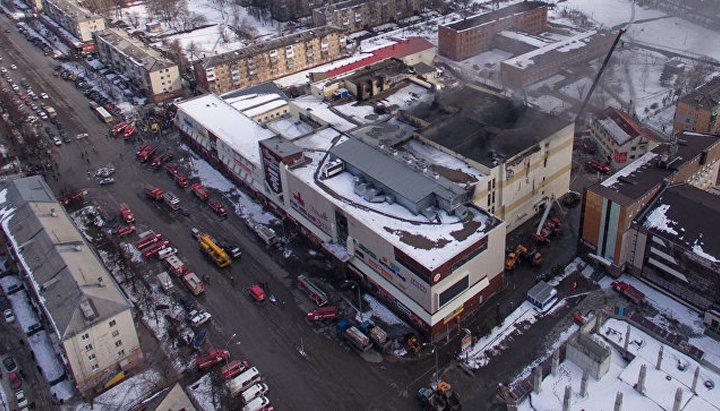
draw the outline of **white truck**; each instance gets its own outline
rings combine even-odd
[[[164,271],[157,275],[157,278],[163,291],[168,295],[174,292],[174,285],[170,276],[167,272]]]
[[[257,224],[253,226],[253,229],[260,238],[269,246],[274,245],[278,239],[276,233],[270,228],[262,224]]]

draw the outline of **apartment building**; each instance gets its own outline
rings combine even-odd
[[[40,175],[7,181],[2,184],[2,213],[3,246],[18,268],[27,289],[46,320],[46,325],[54,340],[58,342],[69,365],[78,390],[86,396],[92,395],[105,381],[123,371],[137,370],[145,365],[141,361],[142,354],[133,318],[132,306],[55,197]]]
[[[572,65],[584,63],[607,54],[616,36],[608,32],[599,32],[591,31],[575,35],[561,41],[543,46],[537,49],[504,61],[500,62],[500,74],[503,84],[514,87],[521,87],[552,76],[565,67]]]
[[[647,130],[640,125],[636,120],[627,113],[613,107],[610,107],[591,119],[590,128],[591,136],[596,140],[601,151],[600,155],[607,159],[611,168],[617,170],[632,162],[654,148],[658,143],[657,139]]]
[[[204,58],[194,63],[194,73],[199,89],[220,94],[282,77],[341,58],[346,54],[345,38],[341,29],[333,26],[325,26],[252,45],[242,49]]]
[[[312,13],[313,23],[316,27],[330,24],[341,28],[347,33],[353,33],[358,31],[403,19],[417,14],[423,10],[423,0],[348,0],[328,4],[322,7],[315,8]]]
[[[272,132],[273,124],[262,127],[218,97],[211,94],[178,103],[176,122],[184,140],[235,181],[253,190],[263,202],[295,224],[299,232],[345,264],[349,276],[367,287],[390,308],[429,338],[437,340],[454,331],[463,318],[473,312],[502,286],[505,240],[505,223],[470,203],[471,195],[464,186],[440,175],[426,166],[430,158],[413,160],[384,144],[378,126],[368,126],[366,131],[357,131],[370,139],[346,135],[332,127],[320,127],[300,109],[291,110],[295,126],[307,131],[290,139]],[[317,182],[317,172],[340,162],[344,168]],[[411,133],[408,126],[398,122],[387,129],[387,138],[397,138],[399,128]],[[314,116],[334,115],[315,106]],[[434,150],[431,156],[444,155]]]
[[[168,100],[182,95],[182,82],[177,64],[163,56],[161,52],[146,45],[142,42],[130,36],[124,30],[113,28],[95,32],[95,42],[98,55],[102,62],[129,77],[145,94],[151,100],[156,103]]]
[[[439,54],[456,61],[464,60],[490,49],[495,36],[502,30],[513,29],[535,34],[545,31],[547,27],[547,13],[548,5],[542,2],[534,1],[527,1],[508,6],[498,10],[478,15],[444,25],[438,25],[438,50]]]
[[[269,3],[271,15],[273,19],[283,22],[287,22],[301,18],[310,16],[314,8],[323,6],[327,4],[328,0],[270,0]]]
[[[463,161],[482,172],[482,176],[467,180],[465,184],[473,189],[472,200],[473,204],[505,221],[508,232],[514,230],[550,203],[553,198],[558,198],[569,191],[574,123],[549,115],[493,92],[469,86],[444,91],[430,104],[420,104],[402,115],[417,128],[414,135],[421,141]]]
[[[676,108],[673,125],[673,134],[677,133],[683,130],[688,130],[716,134],[720,133],[720,121],[717,114],[720,110],[720,77],[715,77],[710,81],[677,100],[676,104]]]
[[[103,17],[93,13],[83,7],[77,2],[70,0],[42,0],[42,11],[59,25],[76,37],[81,42],[87,44],[84,51],[92,51],[93,32],[105,30],[105,21]]]
[[[719,136],[703,133],[686,131],[679,134],[677,140],[659,145],[602,182],[593,184],[584,189],[581,216],[579,239],[579,254],[589,256],[607,267],[613,273],[622,273],[632,258],[631,253],[636,240],[635,236],[630,230],[633,220],[639,216],[662,188],[668,185],[685,183],[703,190],[708,190],[716,185],[720,166],[720,140]]]

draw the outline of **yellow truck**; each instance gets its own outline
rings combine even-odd
[[[230,265],[231,261],[230,257],[228,255],[223,248],[222,248],[207,234],[203,233],[198,236],[198,240],[201,250],[215,262],[220,268]]]

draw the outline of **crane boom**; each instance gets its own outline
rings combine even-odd
[[[596,76],[592,84],[590,89],[586,95],[584,100],[576,116],[575,121],[576,122],[581,119],[581,117],[584,113],[586,107],[597,85],[602,74],[606,68],[613,53],[616,47],[620,40],[621,36],[625,33],[626,29],[620,29],[617,35]]]

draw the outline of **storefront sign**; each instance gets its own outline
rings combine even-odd
[[[614,152],[614,161],[617,163],[623,163],[627,162],[628,153],[626,152],[618,152],[616,149]]]
[[[448,323],[462,312],[464,308],[464,304],[462,305],[461,305],[446,316],[444,317],[443,322],[444,325]]]

